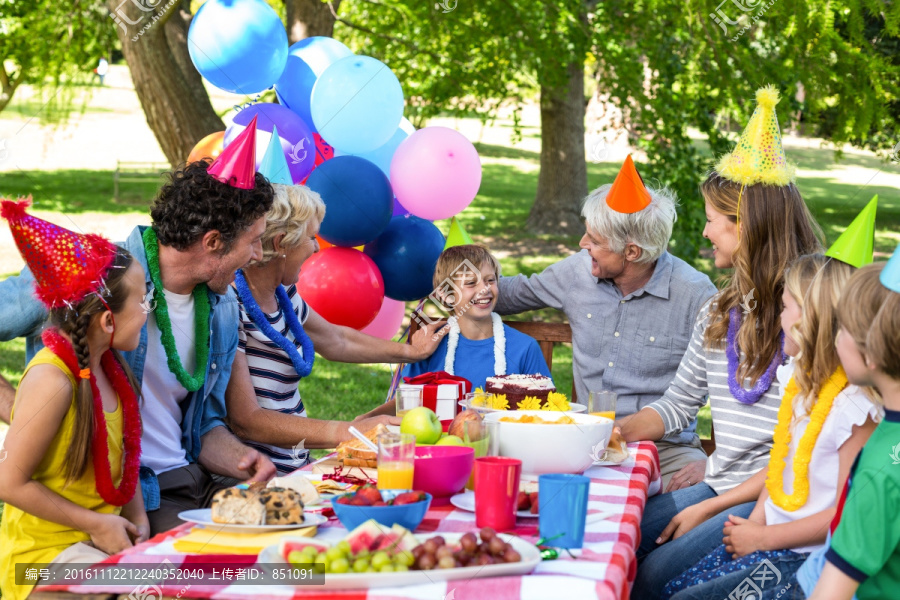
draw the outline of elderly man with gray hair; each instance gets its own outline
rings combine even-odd
[[[629,156],[613,184],[599,187],[587,196],[582,211],[587,231],[579,243],[581,251],[532,276],[502,277],[499,282],[500,292],[496,313],[507,314],[548,307],[564,311],[572,328],[574,381],[579,400],[586,403],[590,391],[609,390],[617,393],[616,419],[633,414],[663,395],[672,379],[686,350],[698,310],[717,290],[708,277],[666,251],[676,216],[676,198],[666,189],[656,190],[645,188]],[[664,486],[667,492],[703,481],[706,457],[694,427],[657,442]]]

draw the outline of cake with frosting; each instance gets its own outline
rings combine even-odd
[[[555,392],[556,388],[550,378],[540,374],[512,374],[508,375],[500,375],[487,378],[485,392],[506,395],[509,406],[513,407],[527,396],[539,398],[542,402],[546,401],[550,392]]]

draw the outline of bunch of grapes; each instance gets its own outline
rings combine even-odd
[[[391,553],[385,550],[381,550],[373,552],[363,551],[353,554],[348,542],[342,541],[324,551],[318,551],[314,546],[306,546],[302,550],[291,552],[287,559],[291,564],[297,566],[307,566],[311,564],[314,572],[339,574],[352,572],[359,573],[390,572],[408,571],[414,563],[414,558],[411,553],[403,551]]]
[[[492,528],[484,527],[479,532],[481,543],[473,532],[465,533],[460,540],[458,547],[450,547],[441,535],[433,537],[413,549],[412,553],[415,561],[411,568],[418,570],[445,569],[469,566],[480,566],[494,564],[520,562],[521,556],[510,544],[503,541]]]

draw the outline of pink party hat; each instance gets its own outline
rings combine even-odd
[[[256,169],[255,150],[257,117],[255,115],[246,128],[228,145],[208,168],[208,173],[218,180],[233,187],[241,189],[253,189],[255,185],[255,177]]]

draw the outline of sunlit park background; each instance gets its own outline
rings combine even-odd
[[[784,96],[778,108],[788,158],[797,164],[797,186],[831,242],[874,194],[879,194],[875,260],[884,260],[900,242],[900,162],[897,129],[898,4],[878,13],[844,0],[829,5],[781,0],[756,19],[737,19],[740,28],[703,16],[718,10],[713,0],[691,9],[680,1],[586,3],[574,0],[487,3],[402,1],[391,6],[361,1],[273,0],[268,3],[284,17],[291,44],[309,35],[335,36],[357,53],[378,57],[398,75],[406,100],[405,114],[416,126],[443,125],[458,130],[476,145],[484,170],[478,197],[457,217],[471,236],[499,255],[504,274],[535,273],[577,250],[582,227],[576,216],[584,192],[611,181],[630,152],[649,185],[670,185],[682,202],[671,250],[717,279],[728,274],[714,271],[702,237],[703,207],[696,188],[716,157],[729,149],[753,108],[753,92],[763,84],[774,83]],[[32,0],[2,7],[5,28],[0,36],[0,196],[33,195],[36,215],[76,230],[98,232],[120,241],[134,225],[149,223],[148,208],[161,181],[160,173],[181,163],[200,136],[184,133],[206,127],[202,135],[220,130],[234,117],[234,106],[258,99],[229,94],[204,83],[186,58],[185,32],[201,1],[153,4],[157,13],[129,14],[138,25],[117,25],[109,16],[135,8],[114,2],[61,3]],[[303,398],[312,417],[350,419],[384,401],[395,365],[346,365],[318,358],[312,375],[301,383]],[[16,385],[24,369],[24,340],[0,342],[0,373]],[[0,227],[0,279],[17,274],[24,265],[5,226]],[[554,349],[553,375],[559,390],[572,390],[571,348],[561,344]],[[546,309],[516,318],[561,322],[563,315]],[[92,71],[101,55],[112,63],[103,83]],[[126,177],[114,188],[116,171],[141,174]],[[701,431],[708,431],[708,414],[701,413]],[[449,220],[435,223],[446,234]],[[178,78],[165,68],[183,69]],[[269,91],[261,100],[275,102]]]

